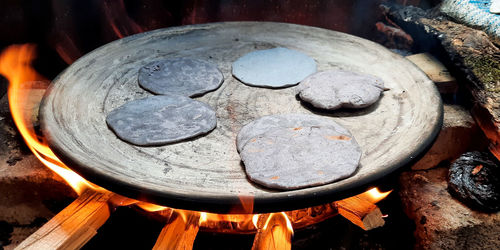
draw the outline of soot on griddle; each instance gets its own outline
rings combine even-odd
[[[451,166],[449,170],[448,189],[451,195],[465,204],[474,209],[489,212],[500,210],[500,165],[498,160],[489,152],[475,152],[466,152],[458,158]]]

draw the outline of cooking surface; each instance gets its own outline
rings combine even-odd
[[[86,55],[74,63],[54,81],[41,106],[42,129],[51,147],[66,165],[96,184],[122,195],[172,207],[217,212],[227,212],[239,203],[241,196],[254,197],[254,212],[287,210],[328,202],[346,195],[347,191],[364,186],[403,166],[429,146],[439,130],[442,118],[441,101],[433,83],[412,63],[375,43],[339,32],[305,26],[279,23],[237,22],[187,26],[158,30],[129,37],[108,44]],[[352,177],[327,185],[291,191],[275,191],[258,186],[248,181],[236,149],[235,138],[242,126],[261,116],[280,113],[313,113],[328,117],[349,129],[363,150],[360,170]],[[110,111],[127,102],[152,95],[138,86],[137,79],[139,69],[150,62],[169,57],[191,57],[216,63],[224,75],[225,81],[219,89],[194,99],[207,103],[217,111],[217,128],[207,135],[179,143],[158,147],[138,147],[120,140],[106,125],[105,118]],[[252,50],[284,47],[300,51],[315,59],[319,70],[342,69],[371,74],[380,77],[390,90],[383,93],[381,100],[370,107],[357,111],[341,111],[321,113],[302,104],[295,96],[295,88],[273,89],[257,88],[244,85],[231,75],[231,63]]]

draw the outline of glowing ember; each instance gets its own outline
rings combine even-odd
[[[32,114],[26,114],[25,110],[33,103],[30,93],[33,90],[29,87],[35,81],[41,81],[46,80],[41,76],[32,68],[31,63],[35,56],[35,45],[26,44],[24,45],[13,45],[5,49],[0,56],[0,74],[4,75],[9,81],[8,94],[10,109],[13,119],[19,131],[29,148],[40,161],[63,178],[80,195],[85,189],[90,188],[98,189],[98,187],[90,183],[66,167],[55,155],[42,139],[38,139],[34,131]],[[37,110],[37,107],[31,107],[31,110]]]

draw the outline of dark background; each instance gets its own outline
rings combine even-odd
[[[432,7],[437,0],[317,0],[313,1],[291,0],[192,0],[178,1],[155,0],[0,0],[0,50],[11,44],[34,43],[38,45],[38,58],[35,62],[36,69],[51,80],[68,65],[83,55],[100,46],[114,40],[137,33],[160,28],[201,23],[227,21],[266,21],[287,22],[320,27],[348,33],[374,40],[377,33],[375,22],[383,18],[379,7],[380,3],[397,3],[405,5],[417,5],[424,8]]]

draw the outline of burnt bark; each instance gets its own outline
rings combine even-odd
[[[475,107],[475,117],[481,127],[492,143],[492,152],[499,152],[500,146],[500,50],[483,31],[477,30],[449,20],[436,9],[424,10],[410,6],[406,7],[398,6],[385,7],[385,14],[412,36],[415,41],[413,50],[431,52],[442,59],[455,76],[459,79],[459,83],[467,89],[473,98],[473,103]],[[498,158],[500,154],[495,154]]]
[[[479,210],[490,212],[500,210],[500,166],[497,159],[488,152],[476,152],[468,152],[459,157],[451,166],[449,171],[448,190],[450,194],[470,207]]]

